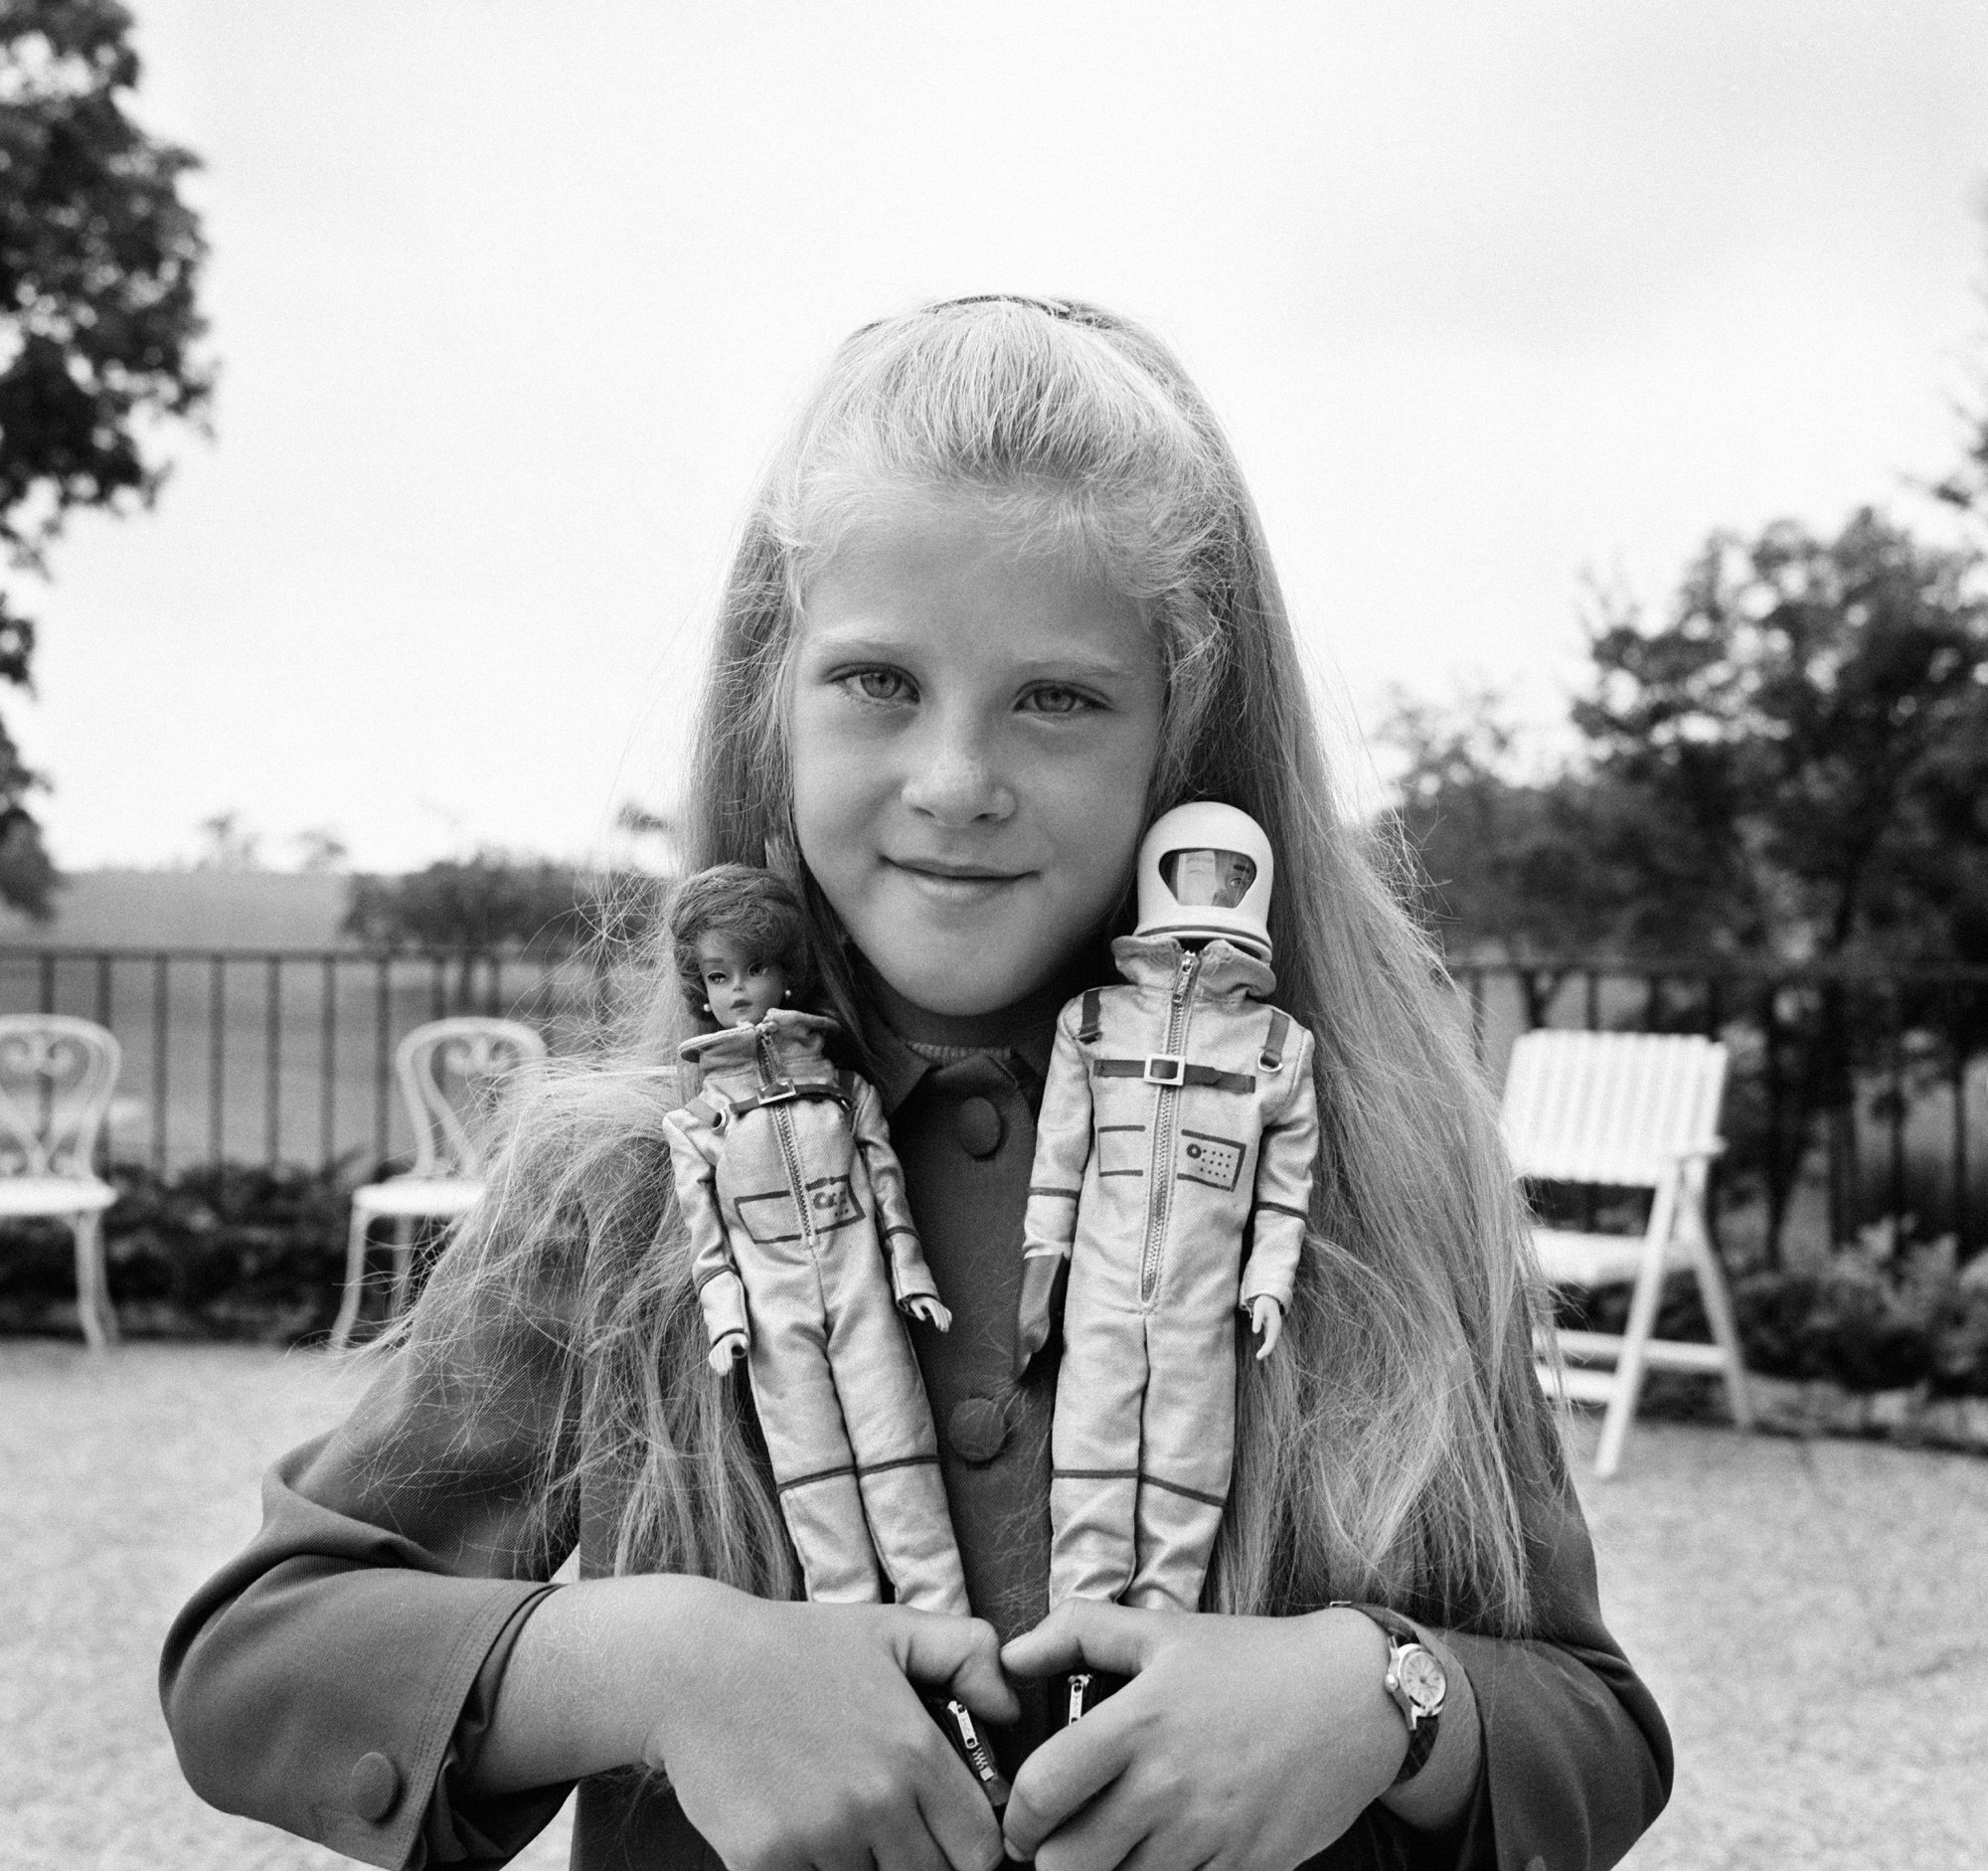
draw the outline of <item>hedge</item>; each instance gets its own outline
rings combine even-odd
[[[325,1169],[220,1163],[197,1165],[167,1179],[143,1165],[113,1165],[106,1173],[120,1197],[104,1218],[108,1283],[122,1332],[131,1336],[246,1338],[289,1344],[329,1330],[342,1288],[351,1190],[361,1178],[343,1161]],[[0,1332],[75,1332],[74,1247],[65,1226],[33,1219],[0,1226]]]
[[[346,1161],[324,1169],[228,1163],[198,1165],[165,1179],[146,1167],[120,1164],[107,1173],[121,1197],[105,1218],[110,1292],[124,1332],[136,1336],[248,1337],[289,1343],[329,1330],[341,1292],[353,1165]],[[1821,1266],[1749,1272],[1732,1283],[1748,1370],[1763,1377],[1833,1384],[1856,1395],[1919,1388],[1932,1397],[1988,1398],[1988,1254],[1958,1270],[1951,1237],[1915,1244],[1905,1231],[1880,1224]],[[73,1254],[67,1230],[48,1222],[11,1222],[0,1228],[0,1332],[70,1332],[75,1326]],[[1628,1306],[1626,1286],[1560,1299],[1562,1323],[1620,1331]],[[1676,1275],[1666,1285],[1658,1329],[1664,1336],[1709,1337],[1694,1281]],[[1680,1393],[1715,1389],[1686,1379]]]

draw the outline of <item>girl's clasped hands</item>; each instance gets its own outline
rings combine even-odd
[[[1403,1754],[1402,1723],[1379,1689],[1384,1641],[1358,1612],[1325,1612],[1296,1619],[1169,1615],[1074,1601],[1002,1648],[986,1622],[885,1609],[763,1602],[698,1583],[736,1602],[690,1620],[702,1633],[644,1743],[644,1760],[666,1771],[688,1816],[732,1871],[990,1871],[1004,1860],[1038,1862],[1048,1871],[1192,1871],[1204,1865],[1282,1871],[1323,1849],[1390,1784]],[[1021,1767],[1005,1814],[997,1817],[917,1693],[958,1696],[985,1722],[1013,1721],[1020,1710],[1010,1678],[1058,1677],[1082,1667],[1128,1676],[1126,1687],[1041,1746]]]

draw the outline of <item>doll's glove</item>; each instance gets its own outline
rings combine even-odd
[[[1017,1380],[1024,1376],[1035,1357],[1052,1338],[1060,1322],[1069,1264],[1068,1254],[1036,1249],[1025,1254],[1023,1263],[1014,1369]]]

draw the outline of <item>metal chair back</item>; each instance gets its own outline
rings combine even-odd
[[[523,1023],[487,1017],[462,1016],[426,1023],[406,1035],[397,1052],[397,1072],[416,1146],[411,1176],[419,1179],[474,1179],[483,1174],[477,1132],[511,1074],[546,1057],[548,1047],[538,1032]]]
[[[76,1179],[93,1179],[96,1145],[119,1073],[122,1053],[117,1039],[103,1027],[79,1018],[50,1014],[0,1015],[0,1175]]]

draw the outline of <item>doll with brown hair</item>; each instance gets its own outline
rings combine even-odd
[[[951,1320],[932,1283],[875,1088],[825,1055],[836,1021],[793,1004],[810,988],[803,910],[787,885],[768,871],[725,863],[687,878],[673,899],[668,926],[686,1002],[716,1027],[682,1043],[679,1057],[702,1076],[700,1095],[665,1119],[679,1210],[690,1235],[694,1276],[718,1373],[745,1361],[783,1515],[812,1601],[878,1603],[880,1565],[900,1605],[966,1616],[967,1598],[940,1474],[934,1428],[904,1318],[946,1331]]]

